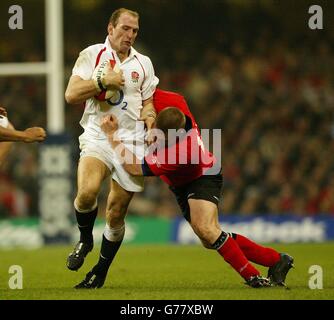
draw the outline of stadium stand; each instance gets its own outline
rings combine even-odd
[[[154,17],[150,16],[148,4],[139,9],[143,18],[144,36],[138,40],[138,45],[152,57],[163,89],[177,91],[185,95],[201,128],[222,128],[223,132],[224,203],[221,203],[221,213],[248,215],[270,213],[280,215],[291,213],[301,215],[334,214],[334,125],[333,112],[334,98],[333,81],[334,67],[333,34],[324,31],[315,39],[307,28],[297,36],[284,30],[295,29],[288,21],[278,21],[278,14],[266,7],[246,8],[238,16],[232,15],[237,6],[225,3],[227,10],[222,12],[210,2],[206,2],[203,10],[196,2],[192,7],[192,15],[184,15],[182,35],[178,31],[178,25],[152,28],[164,15],[182,17],[187,11],[187,0],[173,7],[162,1],[154,4],[156,11]],[[16,145],[5,167],[0,170],[0,217],[38,215],[37,198],[37,179],[38,159],[37,146],[28,146]],[[35,125],[45,125],[45,80],[41,77],[11,77],[0,79],[1,104],[6,106],[11,119],[17,128]],[[95,17],[105,16],[106,3],[100,0],[93,9],[91,31],[75,36],[81,30],[86,12],[83,8],[72,6],[70,0],[65,15],[65,55],[67,79],[77,53],[99,35],[104,24]],[[177,205],[166,188],[158,179],[149,178],[143,193],[136,196],[131,204],[130,215],[159,215],[173,217],[178,213]],[[20,45],[8,39],[6,47],[0,50],[0,61],[27,61],[38,61],[44,58],[43,46],[36,47],[34,42],[24,42],[25,50],[20,50]],[[78,124],[82,111],[81,107],[66,106],[66,128],[73,138],[73,144],[77,143],[76,137],[82,132]],[[211,17],[205,34],[200,26],[194,27],[192,22],[207,14]],[[253,30],[238,29],[239,18],[253,22]],[[73,10],[82,10],[81,21],[69,22]],[[214,27],[219,19],[223,20],[221,29]],[[276,28],[271,27],[270,21],[275,21]],[[18,103],[17,96],[23,97]]]

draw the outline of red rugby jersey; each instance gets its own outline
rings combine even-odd
[[[188,124],[187,133],[174,144],[166,147],[155,150],[146,156],[143,168],[144,175],[149,175],[149,170],[156,176],[158,176],[169,185],[174,186],[179,186],[190,182],[198,178],[214,165],[216,160],[212,154],[204,147],[197,124],[183,96],[176,93],[156,89],[154,96],[154,105],[157,113],[168,107],[175,107],[179,109],[186,115]]]

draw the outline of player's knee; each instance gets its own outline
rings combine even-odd
[[[212,245],[217,239],[221,231],[220,227],[217,227],[215,223],[213,221],[209,220],[192,220],[191,225],[195,233],[199,238],[201,241],[203,246],[208,249],[213,249]]]
[[[191,225],[193,229],[197,236],[201,239],[202,243],[210,243],[211,237],[212,232],[213,234],[213,227],[207,224],[195,223],[192,222]]]
[[[124,215],[126,212],[128,207],[128,203],[124,203],[120,200],[114,199],[112,200],[108,199],[107,208],[107,214],[110,214],[116,216],[120,215]]]
[[[82,210],[86,210],[91,208],[96,204],[97,194],[93,192],[88,190],[84,190],[84,191],[79,192],[75,200],[75,203],[78,208]]]

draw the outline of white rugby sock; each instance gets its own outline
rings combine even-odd
[[[104,231],[104,233],[103,233],[105,237],[108,241],[116,242],[117,241],[122,241],[123,237],[124,239],[125,229],[125,225],[124,223],[121,227],[113,228],[112,228],[106,223]]]

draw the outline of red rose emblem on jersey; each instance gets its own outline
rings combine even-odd
[[[132,70],[131,75],[132,82],[137,83],[139,79],[139,73],[137,71],[133,71]]]

